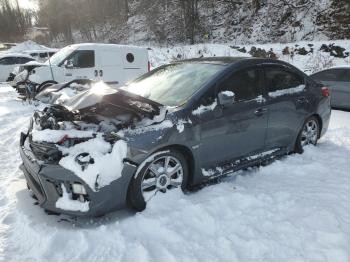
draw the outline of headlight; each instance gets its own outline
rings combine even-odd
[[[72,191],[74,194],[81,195],[87,195],[86,189],[85,188],[82,184],[78,183],[74,183],[73,185],[72,183]]]

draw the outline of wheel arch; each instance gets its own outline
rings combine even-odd
[[[311,117],[315,117],[318,121],[319,127],[319,131],[318,138],[320,138],[322,131],[323,127],[323,123],[322,119],[319,114],[316,113],[310,116]]]

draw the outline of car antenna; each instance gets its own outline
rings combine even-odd
[[[47,56],[49,57],[48,60],[51,74],[53,82],[54,81],[55,81],[53,72],[51,63],[50,58],[51,58],[49,54],[49,52],[47,52]]]

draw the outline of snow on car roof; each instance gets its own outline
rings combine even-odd
[[[22,53],[6,52],[7,53],[3,52],[5,53],[0,53],[0,58],[11,57],[22,57],[29,58],[33,59],[30,55]]]
[[[329,69],[350,69],[350,65],[348,64],[346,65],[338,65],[331,68]]]

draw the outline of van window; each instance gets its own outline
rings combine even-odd
[[[132,53],[128,53],[126,56],[127,61],[130,63],[134,62],[134,55]]]
[[[257,97],[262,94],[259,83],[259,73],[256,69],[252,68],[250,69],[242,70],[242,71],[234,73],[221,84],[218,91],[232,91],[235,95],[235,101],[241,101],[253,99]]]
[[[266,66],[265,69],[266,84],[269,92],[274,92],[280,90],[284,90],[297,87],[304,84],[304,78],[299,75],[286,69],[273,66]]]
[[[87,68],[94,67],[95,65],[95,55],[93,50],[77,50],[66,60],[68,60],[72,61],[74,68]]]

